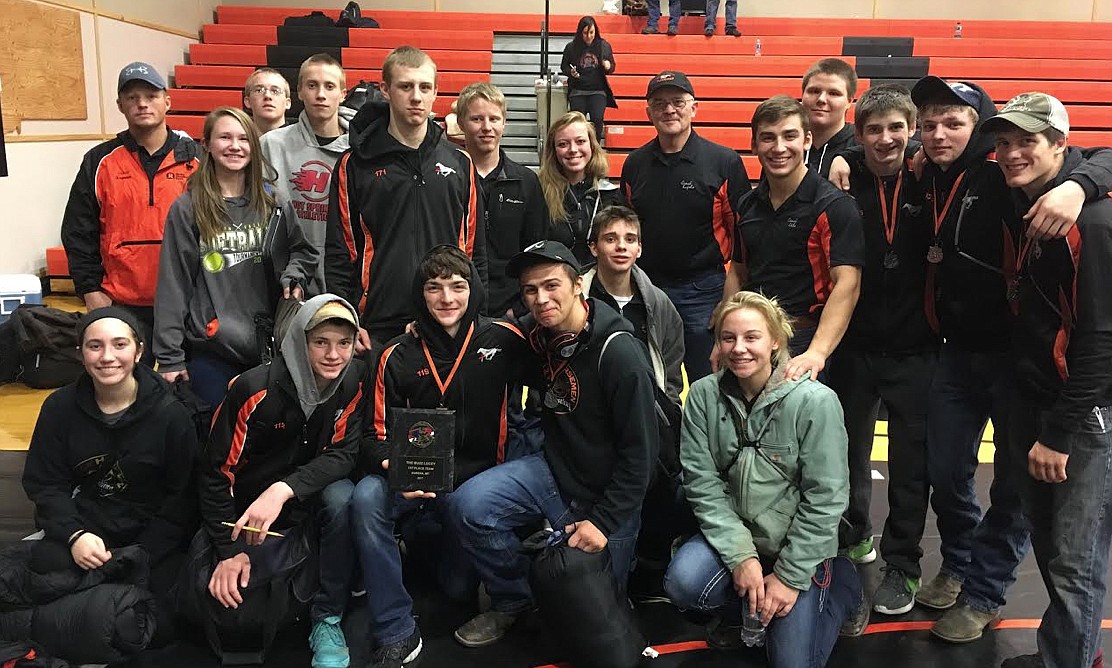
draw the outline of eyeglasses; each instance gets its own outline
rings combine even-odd
[[[268,92],[273,97],[281,97],[286,95],[285,91],[283,88],[276,86],[269,86],[255,85],[248,89],[249,94],[255,96],[262,96]]]
[[[689,103],[694,101],[693,98],[675,98],[670,100],[654,100],[649,103],[649,107],[655,112],[660,112],[665,110],[670,105],[677,111],[683,110]]]

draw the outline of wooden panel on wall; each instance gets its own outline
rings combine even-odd
[[[7,113],[23,119],[70,120],[87,118],[87,109],[79,13],[70,9],[34,3],[27,0],[0,0],[0,16],[6,17],[0,24],[0,73],[3,83],[5,130],[9,132]]]

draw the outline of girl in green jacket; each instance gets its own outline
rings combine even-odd
[[[824,667],[843,621],[861,602],[861,585],[852,564],[837,555],[839,520],[848,502],[847,437],[837,396],[823,384],[806,379],[791,381],[784,377],[792,328],[784,311],[773,300],[752,292],[740,292],[717,306],[713,322],[721,370],[692,384],[684,411],[681,446],[685,493],[702,530],[681,547],[670,564],[665,581],[666,592],[677,606],[721,612],[708,634],[708,644],[720,648],[765,644],[773,668]]]

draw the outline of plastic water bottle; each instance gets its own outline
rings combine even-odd
[[[963,29],[960,21],[955,23],[953,37],[957,39],[958,38],[962,38],[962,33]]]
[[[757,38],[755,42],[755,47],[754,56],[762,56],[762,46],[761,39]]]
[[[766,629],[758,617],[751,616],[744,613],[742,626],[740,630],[740,636],[743,643],[748,647],[760,647],[764,646],[765,642]]]

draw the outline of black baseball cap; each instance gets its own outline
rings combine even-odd
[[[695,97],[695,93],[693,87],[688,78],[684,73],[677,71],[663,71],[652,78],[648,84],[645,97],[650,98],[657,90],[667,87],[675,87]]]
[[[519,278],[523,271],[537,264],[562,263],[569,265],[577,272],[581,270],[579,264],[571,250],[558,241],[544,240],[530,245],[510,259],[506,270],[509,278]]]
[[[912,100],[918,107],[922,107],[926,104],[945,102],[953,104],[970,106],[979,113],[982,102],[982,93],[975,88],[963,82],[948,82],[936,76],[927,76],[922,78],[916,83],[911,92]]]

